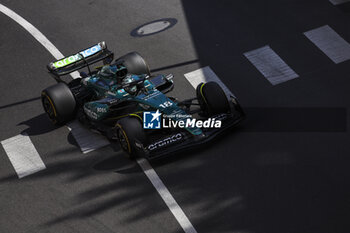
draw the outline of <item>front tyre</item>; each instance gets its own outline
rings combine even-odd
[[[69,88],[65,83],[59,83],[49,87],[42,91],[41,96],[42,104],[45,111],[52,122],[56,125],[61,125],[73,119],[75,115],[76,111],[76,103],[75,98],[73,94]]]
[[[209,117],[217,114],[230,112],[230,107],[227,96],[226,95],[221,87],[215,82],[209,82],[207,83],[201,83],[197,86],[196,91],[196,95],[201,108],[202,112]]]
[[[133,159],[139,156],[143,156],[144,155],[143,146],[146,142],[146,136],[140,120],[135,117],[125,117],[118,121],[115,128],[115,133],[117,137],[121,147],[126,153],[126,154],[129,159]]]

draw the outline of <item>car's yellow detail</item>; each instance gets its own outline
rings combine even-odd
[[[50,97],[48,95],[47,96],[45,92],[42,92],[42,95],[46,97],[49,101],[51,105],[54,112],[55,117],[57,117],[57,115],[55,107]]]
[[[139,112],[130,113],[132,114],[127,114],[115,117],[109,118],[107,119],[113,119],[117,120],[125,117],[132,116],[138,117],[141,121],[142,123],[142,118],[138,115],[136,114],[144,112],[142,111],[137,111]]]
[[[129,116],[133,116],[138,118],[142,121],[141,122],[143,121],[142,117],[134,113],[133,114],[129,114]]]
[[[129,140],[125,132],[120,124],[116,124],[117,127],[121,130],[123,135],[126,140],[128,149],[128,153],[131,153],[131,149],[130,145]]]
[[[204,100],[206,104],[208,104],[203,94],[203,90],[202,90],[205,84],[206,83],[203,83],[200,88],[200,94],[202,95],[203,99]]]

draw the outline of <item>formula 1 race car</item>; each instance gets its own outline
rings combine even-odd
[[[72,55],[51,63],[46,67],[58,83],[43,90],[41,96],[43,107],[48,116],[54,124],[61,125],[77,118],[82,124],[104,135],[111,141],[119,141],[121,147],[130,159],[140,156],[152,159],[194,146],[203,144],[211,140],[216,136],[234,126],[244,118],[244,114],[235,97],[226,95],[220,86],[216,82],[200,83],[196,89],[196,97],[180,101],[175,98],[164,95],[174,88],[173,74],[163,75],[151,75],[148,65],[142,57],[136,52],[129,53],[115,60],[112,52],[108,50],[105,42],[101,42],[93,46]],[[81,70],[79,77],[67,83],[61,77],[77,70]],[[90,65],[101,61],[102,65],[91,70]],[[82,68],[87,68],[89,73],[83,72]]]

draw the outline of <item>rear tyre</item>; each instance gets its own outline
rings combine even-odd
[[[139,53],[135,52],[131,52],[117,59],[117,61],[122,60],[123,60],[123,64],[127,69],[128,73],[139,75],[144,74],[150,75],[150,71],[148,65],[144,59]]]
[[[116,134],[121,147],[126,153],[126,155],[129,159],[133,159],[139,156],[143,156],[144,152],[141,145],[145,145],[146,141],[146,136],[140,120],[135,117],[125,117],[118,121],[115,128],[115,132]]]
[[[208,116],[212,116],[216,114],[223,113],[228,113],[230,110],[230,106],[227,98],[226,95],[221,87],[215,82],[210,82],[206,83],[201,83],[197,86],[196,91],[197,98],[200,105],[202,111]]]
[[[73,119],[75,115],[76,111],[76,103],[75,98],[73,94],[69,88],[65,83],[59,83],[49,87],[42,91],[41,96],[42,104],[45,111],[52,122],[56,125],[61,125]]]

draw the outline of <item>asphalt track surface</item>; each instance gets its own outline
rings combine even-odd
[[[296,0],[240,1],[163,1],[159,0],[105,1],[4,1],[0,3],[13,10],[39,29],[62,53],[66,55],[105,39],[111,51],[121,55],[131,51],[138,51],[146,58],[151,68],[160,73],[174,73],[176,85],[172,95],[179,98],[194,96],[194,89],[185,78],[184,74],[209,65],[234,94],[238,97],[248,116],[247,120],[239,127],[208,146],[152,163],[153,167],[198,232],[274,232],[278,233],[303,232],[350,232],[349,144],[350,60],[335,64],[302,34],[307,31],[328,24],[349,43],[350,8],[347,3],[336,6],[325,0],[302,1]],[[18,178],[4,150],[0,147],[0,232],[182,232],[182,229],[136,162],[127,161],[117,146],[110,146],[85,154],[81,153],[74,138],[66,127],[54,128],[44,115],[39,98],[42,89],[55,83],[47,74],[45,65],[54,59],[32,36],[7,16],[0,14],[0,68],[1,72],[0,123],[0,141],[22,133],[27,133],[48,168],[23,179]],[[275,86],[271,85],[242,54],[269,44],[280,57],[299,74],[299,78]],[[160,33],[144,37],[131,37],[130,32],[142,24],[162,18],[175,18],[178,22],[174,27]]]

